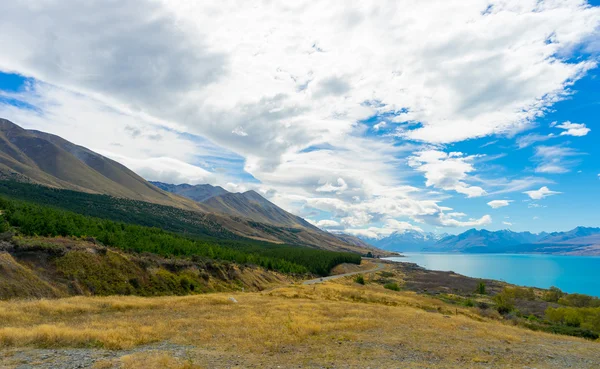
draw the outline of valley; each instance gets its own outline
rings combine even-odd
[[[522,326],[535,321],[503,317],[490,307],[483,307],[493,298],[474,294],[477,280],[440,273],[429,272],[408,264],[386,264],[385,270],[364,275],[365,284],[358,284],[352,276],[314,285],[291,284],[274,286],[261,292],[236,291],[177,297],[71,297],[67,299],[0,302],[0,357],[7,368],[34,364],[43,368],[70,368],[73,361],[92,368],[279,368],[297,367],[320,368],[329,366],[352,368],[379,367],[428,368],[491,368],[524,367],[563,368],[567,367],[594,368],[600,360],[596,342],[586,339],[533,331]],[[507,286],[501,282],[485,281],[490,296],[500,293]],[[536,306],[525,295],[516,299],[519,308]],[[385,288],[393,281],[401,286],[400,292]]]
[[[27,131],[7,121],[1,121],[3,144],[0,188],[0,357],[3,367],[73,368],[219,368],[340,367],[357,368],[387,366],[447,368],[562,367],[594,368],[600,360],[595,345],[600,336],[600,299],[553,289],[526,288],[491,279],[477,279],[450,272],[427,270],[409,262],[389,262],[382,258],[398,255],[395,251],[438,250],[451,254],[504,252],[595,253],[598,229],[580,227],[571,231],[536,235],[526,232],[471,230],[459,235],[436,234],[414,231],[396,232],[382,239],[359,238],[353,235],[327,232],[275,205],[254,190],[232,193],[219,186],[148,182],[127,169],[91,151],[42,132]],[[69,176],[64,166],[48,164],[47,155],[80,169],[78,177]],[[101,188],[91,185],[99,175],[104,183]]]

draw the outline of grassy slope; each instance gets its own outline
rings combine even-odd
[[[140,298],[133,297],[86,298],[80,297],[49,301],[17,301],[0,303],[0,345],[5,347],[5,363],[10,364],[12,349],[27,353],[30,347],[101,347],[111,349],[128,349],[149,343],[166,341],[186,347],[186,362],[177,368],[193,364],[202,367],[253,367],[267,368],[286,367],[337,367],[356,368],[377,367],[428,368],[562,368],[566,367],[595,368],[600,359],[598,343],[576,338],[529,331],[480,316],[474,308],[454,307],[432,298],[417,295],[411,292],[393,292],[373,283],[361,287],[349,279],[313,286],[287,286],[260,293],[213,294],[183,297]],[[153,352],[141,351],[133,355],[139,360],[153,363],[159,356],[166,360],[171,356],[169,348]],[[100,362],[103,368],[116,367],[122,360]],[[234,297],[238,303],[231,302],[229,297]]]
[[[25,130],[5,120],[0,120],[0,169],[9,170],[25,175],[35,182],[50,186],[94,193],[99,193],[174,206],[200,210],[199,206],[193,202],[183,198],[174,196],[151,185],[133,172],[120,164],[84,148],[73,144],[59,137],[36,131]]]
[[[330,250],[365,253],[369,251],[362,247],[355,247],[345,243],[329,234],[319,234],[307,230],[288,227],[282,227],[211,213],[202,213],[153,203],[75,191],[54,189],[32,184],[5,180],[0,182],[0,194],[8,197],[51,206],[87,215],[146,226],[157,227],[170,231],[192,235],[207,236],[223,239],[236,239],[249,240],[241,235],[259,240],[277,243],[286,243]]]
[[[290,227],[300,227],[310,229],[316,231],[320,231],[303,219],[285,211],[265,199],[257,193],[253,191],[249,191],[245,193],[232,193],[224,194],[206,199],[203,203],[212,209],[229,215],[245,217],[258,222]]]
[[[0,299],[25,298],[52,298],[76,295],[135,295],[146,296],[169,295],[183,295],[219,291],[238,290],[243,287],[249,290],[261,290],[273,284],[280,284],[290,279],[281,274],[254,267],[241,267],[234,264],[207,260],[197,260],[167,259],[152,255],[135,255],[108,248],[86,241],[67,238],[17,238],[13,245],[5,242],[0,245]]]

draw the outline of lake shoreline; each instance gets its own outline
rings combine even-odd
[[[600,257],[564,255],[528,254],[471,254],[449,253],[409,253],[403,253],[403,258],[385,258],[384,260],[396,263],[412,263],[428,270],[444,272],[450,272],[470,278],[493,280],[517,286],[532,287],[545,290],[553,286],[557,287],[568,293],[578,293],[600,297],[600,282],[593,278],[596,270],[600,267]]]

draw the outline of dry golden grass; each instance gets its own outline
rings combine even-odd
[[[93,369],[110,369],[116,367],[123,369],[201,369],[203,368],[195,364],[190,360],[184,360],[172,357],[168,354],[163,352],[143,352],[126,355],[117,360],[104,360],[95,363]]]
[[[6,349],[26,347],[95,347],[113,349],[130,349],[140,345],[166,341],[195,348],[193,363],[172,358],[162,353],[142,353],[120,359],[123,368],[195,368],[196,362],[205,367],[227,367],[222,362],[228,358],[243,356],[243,367],[299,366],[334,367],[392,367],[415,368],[516,367],[563,368],[566,360],[578,368],[596,368],[600,360],[599,344],[581,339],[529,331],[483,318],[469,308],[456,308],[439,301],[407,292],[393,292],[375,284],[355,285],[350,278],[313,286],[287,286],[260,293],[215,294],[180,297],[141,298],[137,297],[79,297],[54,300],[0,302],[0,345]],[[231,302],[228,297],[234,297],[239,303]]]
[[[337,275],[355,272],[363,271],[367,271],[376,268],[377,266],[375,263],[369,260],[363,260],[360,265],[346,263],[338,265],[331,270],[330,275]]]

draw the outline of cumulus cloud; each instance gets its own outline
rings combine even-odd
[[[548,187],[544,186],[537,190],[525,191],[524,193],[528,195],[531,199],[536,200],[540,200],[553,195],[559,194],[562,192],[553,191],[548,188]]]
[[[508,206],[513,201],[511,200],[493,200],[487,203],[487,205],[488,205],[494,209],[495,209]]]
[[[320,228],[327,229],[338,229],[341,225],[340,223],[334,220],[324,219],[325,220],[314,221],[307,219],[310,223]]]
[[[317,192],[337,192],[338,194],[344,192],[348,187],[347,183],[345,182],[343,178],[338,178],[337,180],[338,186],[332,185],[332,184],[328,182],[325,184],[321,186],[316,189]]]
[[[123,164],[140,175],[148,180],[176,184],[180,184],[184,183],[195,184],[216,183],[218,179],[216,175],[201,168],[173,158],[165,157],[161,157],[142,159],[137,159],[123,156],[109,152],[99,151],[99,153]]]
[[[488,225],[492,223],[492,219],[490,215],[485,215],[480,218],[471,218],[467,220],[461,220],[461,218],[465,218],[466,214],[458,212],[453,212],[451,213],[439,213],[435,218],[429,217],[423,217],[423,219],[434,224],[438,226],[447,227],[476,227]]]
[[[570,123],[572,122],[568,121],[561,124],[555,126],[564,130],[564,131],[559,134],[562,136],[566,135],[579,137],[587,135],[592,129],[587,128],[585,124]]]
[[[472,220],[439,204],[440,198],[407,184],[410,174],[404,159],[413,151],[411,168],[425,174],[426,186],[474,197],[485,195],[484,188],[473,185],[474,157],[446,153],[413,145],[449,143],[489,135],[512,135],[526,129],[555,102],[570,94],[570,86],[597,63],[592,59],[570,60],[568,51],[588,44],[600,24],[599,9],[576,2],[536,2],[506,1],[484,12],[487,5],[475,0],[439,2],[434,8],[427,3],[369,2],[313,2],[275,3],[265,6],[248,3],[131,0],[125,3],[117,1],[36,0],[0,3],[0,70],[19,73],[37,80],[35,88],[23,92],[18,101],[26,101],[40,111],[0,106],[16,123],[55,133],[84,146],[110,153],[154,178],[164,178],[169,163],[189,182],[200,178],[249,187],[219,172],[220,165],[197,166],[198,161],[214,157],[243,161],[236,170],[239,177],[256,179],[273,201],[289,210],[329,209],[343,227],[369,227],[370,223],[402,218],[442,226],[465,226],[489,221],[488,215]],[[386,122],[365,134],[365,121]],[[168,157],[211,173],[167,162]],[[145,170],[151,162],[156,173]],[[405,149],[407,139],[413,147]]]
[[[403,233],[409,230],[420,232],[424,232],[421,228],[413,225],[407,222],[398,221],[393,219],[388,219],[383,227],[370,227],[362,229],[357,229],[349,228],[344,230],[344,233],[346,233],[357,236],[373,239],[380,239],[388,236],[396,232]]]
[[[476,156],[466,156],[459,152],[446,153],[438,150],[424,150],[416,153],[409,158],[408,164],[418,171],[424,173],[426,180],[426,186],[430,186],[449,191],[455,191],[459,193],[467,195],[467,197],[478,197],[486,194],[486,191],[481,187],[469,185],[463,181],[467,179],[469,173],[474,171],[475,169],[472,163]]]

